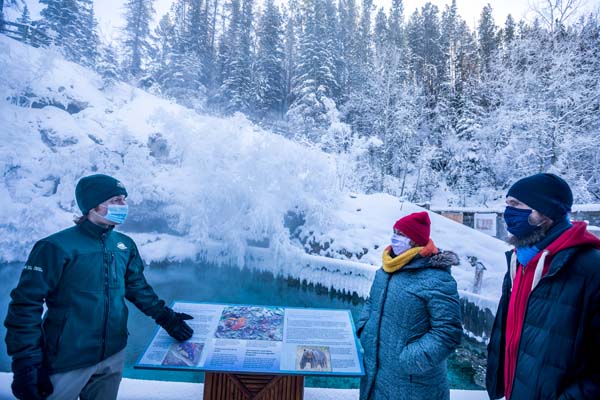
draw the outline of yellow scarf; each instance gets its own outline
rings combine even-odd
[[[383,264],[382,267],[385,272],[390,273],[394,273],[409,263],[412,259],[418,255],[425,257],[429,256],[438,252],[439,251],[431,239],[425,246],[414,247],[393,258],[390,256],[391,246],[389,246],[383,251],[382,260]]]

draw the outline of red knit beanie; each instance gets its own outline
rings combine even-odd
[[[417,213],[413,213],[400,219],[394,224],[393,228],[400,231],[419,246],[424,246],[429,242],[430,236],[430,219],[427,212],[419,212]]]

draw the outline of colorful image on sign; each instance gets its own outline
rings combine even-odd
[[[216,338],[248,340],[258,340],[283,341],[283,329],[284,309],[275,307],[229,306],[224,308],[215,333]]]
[[[298,346],[296,352],[296,370],[311,371],[331,371],[331,361],[329,347],[327,346]]]
[[[200,360],[200,358],[204,345],[203,343],[185,342],[181,343],[175,343],[171,345],[165,357],[162,362],[162,365],[167,366],[197,366]]]

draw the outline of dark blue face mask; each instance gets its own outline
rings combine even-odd
[[[532,209],[521,209],[509,206],[507,206],[504,213],[504,219],[507,225],[508,232],[520,239],[530,235],[539,229],[539,227],[529,223],[529,217],[532,213]]]

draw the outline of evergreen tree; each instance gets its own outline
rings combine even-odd
[[[460,19],[457,12],[456,0],[453,0],[450,6],[446,6],[441,18],[441,36],[440,43],[444,61],[444,69],[443,82],[448,96],[455,96],[458,84],[460,78],[458,74],[458,54],[460,50],[461,43],[459,35],[459,29]]]
[[[94,65],[95,59],[97,54],[98,38],[96,32],[96,22],[94,17],[92,0],[40,0],[40,3],[47,6],[41,12],[42,20],[40,23],[40,27],[47,32],[55,44],[62,48],[66,57],[70,60],[90,66]]]
[[[363,6],[357,34],[358,38],[357,43],[357,53],[354,57],[358,57],[363,67],[368,65],[372,60],[372,38],[371,27],[373,4],[373,0],[363,0],[362,3]]]
[[[339,0],[338,7],[338,16],[340,55],[340,63],[337,68],[337,72],[336,79],[340,86],[342,102],[347,101],[349,97],[356,78],[356,72],[358,68],[357,45],[357,32],[358,28],[357,23],[357,12],[355,0]]]
[[[192,39],[190,25],[192,19],[197,19],[200,8],[198,1],[182,0],[174,2],[169,13],[162,18],[154,32],[152,56],[153,62],[150,73],[154,81],[159,85],[161,93],[190,108],[200,111],[204,110],[206,106],[206,89],[202,83],[203,71],[203,64],[198,53],[198,38]]]
[[[152,35],[151,57],[150,72],[152,79],[159,87],[165,88],[165,81],[169,79],[167,76],[172,75],[175,66],[171,64],[171,61],[176,44],[175,27],[168,12],[160,20]]]
[[[390,14],[389,29],[392,42],[397,48],[402,48],[405,46],[404,31],[403,27],[404,23],[404,13],[403,4],[402,0],[392,0],[392,4]]]
[[[295,72],[297,57],[297,35],[296,31],[301,28],[299,21],[300,19],[296,16],[300,14],[296,0],[293,0],[289,2],[290,7],[287,13],[285,25],[285,49],[284,72],[284,96],[283,111],[287,112],[292,97],[293,79]]]
[[[254,106],[254,96],[252,92],[252,44],[253,0],[230,0],[230,8],[229,25],[221,40],[220,51],[220,61],[222,82],[219,89],[218,101],[222,110],[228,113],[237,111],[250,112]]]
[[[438,15],[439,11],[437,6],[427,2],[423,7],[421,12],[422,16],[422,22],[423,26],[422,31],[423,35],[422,39],[423,43],[421,47],[421,53],[415,53],[423,58],[423,82],[428,93],[435,96],[439,90],[439,83],[442,81],[444,60],[440,44],[441,37],[439,19]]]
[[[387,17],[383,8],[380,8],[376,16],[375,20],[374,31],[375,53],[375,59],[381,63],[385,62],[386,57],[389,50],[390,38],[390,30],[389,32]]]
[[[515,37],[516,25],[514,20],[511,14],[508,14],[503,32],[503,34],[502,38],[507,48]]]
[[[192,66],[198,70],[194,72],[198,75],[197,79],[203,85],[207,85],[211,79],[212,59],[212,53],[210,49],[209,40],[208,0],[205,0],[204,6],[201,0],[189,0],[189,5],[188,16],[183,21],[182,33],[180,39],[183,51],[191,61]]]
[[[422,7],[421,12],[417,10],[412,14],[407,26],[407,35],[408,43],[411,53],[411,69],[416,81],[424,85],[427,93],[435,103],[435,96],[439,90],[439,83],[443,74],[443,55],[440,44],[441,37],[439,24],[438,7],[428,2]]]
[[[74,55],[73,59],[83,65],[90,67],[94,67],[98,56],[99,39],[96,31],[97,23],[94,15],[93,0],[78,0],[77,28]]]
[[[323,38],[327,36],[326,31],[326,9],[324,0],[309,0],[303,11],[304,26],[299,39],[298,62],[296,67],[292,84],[292,103],[287,114],[291,124],[297,135],[314,143],[319,141],[324,129],[328,128],[329,122],[327,116],[331,109],[336,107],[335,103],[329,102],[339,87],[336,79],[334,58],[330,48]]]
[[[281,116],[283,110],[285,91],[284,53],[283,32],[283,21],[279,10],[272,0],[267,0],[257,30],[258,46],[256,60],[256,76],[257,110],[260,116],[267,114],[275,116]]]
[[[345,115],[345,119],[352,127],[355,132],[360,135],[367,135],[374,134],[373,129],[373,104],[372,100],[377,90],[373,75],[374,71],[373,36],[371,22],[372,18],[373,4],[373,0],[365,0],[362,4],[362,11],[357,30],[352,55],[353,59],[349,69],[348,90],[348,95],[347,100],[342,109]]]
[[[134,78],[139,78],[143,72],[144,60],[147,55],[150,48],[150,23],[154,15],[153,0],[127,0],[125,7],[125,12],[124,16],[126,23],[124,30],[124,39],[123,46],[126,56],[124,69],[126,74]]]
[[[394,66],[391,71],[395,76],[396,84],[403,85],[409,75],[409,60],[410,58],[406,40],[406,31],[404,23],[403,5],[402,0],[393,0],[391,9],[388,27],[390,40],[388,47],[388,62],[390,66]]]
[[[343,68],[344,64],[343,55],[343,48],[339,38],[341,30],[339,24],[338,13],[336,5],[333,0],[324,0],[324,7],[325,11],[324,24],[322,31],[323,37],[327,50],[331,55],[333,63],[333,72],[336,83],[332,90],[332,99],[337,103],[341,102],[342,93],[339,82],[340,73],[338,72],[338,68]]]
[[[117,81],[119,80],[119,71],[118,64],[115,51],[112,45],[108,44],[109,45],[102,46],[99,53],[99,62],[97,63],[96,70],[101,76],[103,80],[103,89],[107,88],[111,86]]]
[[[498,47],[497,27],[495,25],[490,4],[488,4],[483,8],[478,26],[479,46],[482,66],[484,71],[489,72],[492,58]]]

